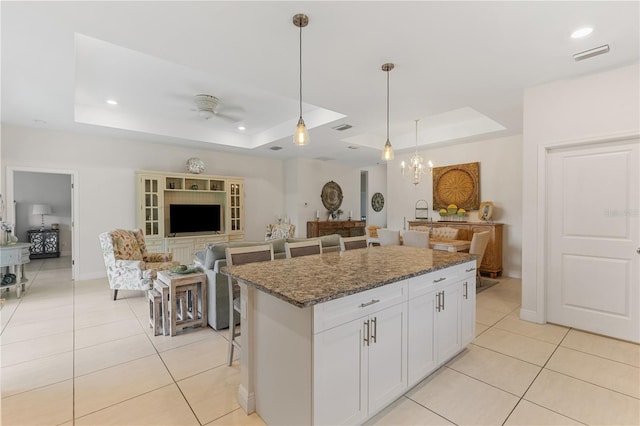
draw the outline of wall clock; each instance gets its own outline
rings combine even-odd
[[[375,212],[379,212],[383,209],[384,205],[384,198],[382,194],[378,192],[377,192],[372,195],[371,203],[372,207]]]

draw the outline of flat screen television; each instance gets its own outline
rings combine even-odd
[[[170,204],[169,209],[170,218],[169,222],[171,234],[186,233],[213,233],[222,231],[221,210],[221,205],[217,204]]]

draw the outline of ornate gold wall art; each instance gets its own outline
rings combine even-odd
[[[321,194],[321,199],[323,204],[325,208],[331,212],[336,211],[340,207],[343,200],[343,196],[341,188],[336,182],[330,181],[325,184],[322,189]]]
[[[459,208],[467,210],[478,210],[479,206],[479,162],[469,163],[433,168],[433,210],[446,209],[450,204],[454,204]]]

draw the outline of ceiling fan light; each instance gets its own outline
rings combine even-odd
[[[300,116],[293,138],[295,144],[299,146],[304,146],[309,142],[309,138],[307,130],[303,119]]]
[[[207,120],[213,117],[215,114],[212,110],[208,110],[202,109],[198,111],[200,117],[205,119]]]

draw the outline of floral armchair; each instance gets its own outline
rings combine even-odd
[[[288,223],[276,223],[272,224],[268,224],[266,228],[265,237],[265,241],[279,239],[293,238],[295,233],[295,225]]]
[[[113,300],[116,300],[118,290],[146,290],[151,289],[158,270],[165,270],[180,263],[172,260],[172,253],[148,253],[146,247],[142,230],[129,230],[117,229],[98,235],[101,245],[109,283],[113,293]]]

